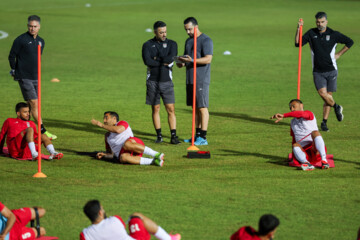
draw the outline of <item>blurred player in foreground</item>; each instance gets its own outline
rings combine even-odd
[[[126,225],[120,216],[116,215],[107,217],[104,209],[98,200],[92,200],[87,202],[83,209],[85,214],[93,224],[86,228],[80,233],[80,240],[107,240],[111,239],[124,240],[150,240],[152,234],[159,240],[181,240],[181,234],[170,235],[153,221],[147,217],[140,213],[133,213],[130,217],[128,222],[130,235],[126,232]]]
[[[35,220],[37,217],[37,223],[39,218],[43,217],[45,214],[45,209],[39,207],[29,208],[24,208],[12,210],[8,209],[5,205],[0,202],[0,240],[33,240],[40,236],[44,236],[46,233],[45,229],[37,224],[39,226],[30,228],[25,226],[32,220]]]
[[[90,120],[93,125],[106,129],[108,131],[105,135],[105,140],[106,152],[98,152],[96,156],[97,159],[112,159],[116,157],[120,163],[123,163],[139,165],[154,165],[162,167],[164,163],[164,153],[160,153],[155,151],[148,147],[146,147],[141,139],[134,137],[133,133],[129,125],[126,121],[119,121],[119,117],[117,113],[110,111],[106,111],[104,115],[103,123],[94,119]],[[143,154],[149,155],[154,158],[147,158],[143,157],[142,158]]]
[[[316,119],[314,114],[308,110],[304,110],[302,101],[298,99],[294,99],[290,101],[289,105],[291,112],[286,113],[282,114],[278,113],[272,116],[271,119],[278,119],[274,122],[277,123],[283,119],[289,117],[294,117],[291,121],[291,136],[293,136],[293,151],[296,158],[301,164],[301,168],[305,171],[315,170],[315,168],[308,160],[309,156],[307,154],[303,149],[312,146],[311,149],[316,155],[317,150],[320,153],[322,165],[322,169],[328,169],[329,167],[326,157],[325,143],[318,129]]]
[[[2,127],[0,134],[0,152],[2,154],[6,136],[6,142],[10,156],[14,158],[29,159],[35,160],[38,156],[38,146],[34,143],[37,142],[38,135],[36,126],[34,122],[30,120],[30,108],[28,104],[24,102],[20,102],[15,107],[17,118],[10,118],[6,119]],[[44,145],[50,154],[49,160],[56,159],[61,159],[64,154],[56,152],[52,143],[49,137],[45,134],[41,134],[41,141]]]
[[[269,240],[273,239],[275,234],[276,230],[280,223],[279,219],[273,215],[269,214],[266,214],[261,217],[259,221],[259,231],[257,232],[256,233],[255,229],[250,226],[246,226],[242,227],[236,232],[231,236],[230,240]]]

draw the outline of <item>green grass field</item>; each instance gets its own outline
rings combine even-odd
[[[275,239],[355,239],[360,223],[360,159],[359,94],[360,84],[358,80],[360,56],[359,1],[293,0],[254,1],[234,0],[223,1],[209,0],[147,0],[99,0],[85,1],[55,0],[13,1],[5,0],[0,3],[0,30],[9,33],[8,37],[0,40],[0,122],[15,116],[14,107],[22,98],[18,84],[7,74],[10,70],[7,58],[14,38],[26,31],[27,15],[37,14],[42,17],[40,35],[46,42],[43,58],[42,87],[42,108],[44,123],[58,138],[53,145],[66,155],[57,162],[43,161],[42,170],[48,177],[44,179],[35,179],[31,176],[37,172],[37,164],[0,157],[0,201],[10,208],[39,205],[48,210],[42,222],[48,233],[66,240],[77,239],[82,229],[91,224],[81,210],[88,199],[99,199],[109,215],[120,214],[125,220],[131,212],[139,211],[152,218],[165,229],[181,233],[184,239],[226,239],[242,225],[253,225],[256,229],[259,216],[270,212],[279,217],[281,223]],[[155,145],[155,132],[152,125],[150,107],[145,104],[145,85],[146,69],[141,58],[141,45],[154,34],[145,32],[157,20],[166,21],[168,28],[168,38],[178,41],[179,53],[183,52],[186,35],[182,22],[187,16],[195,16],[199,22],[199,29],[213,39],[214,45],[210,91],[210,116],[208,139],[210,145],[200,150],[211,150],[211,160],[186,158],[187,143],[175,146],[166,143]],[[287,155],[290,151],[289,118],[277,125],[268,118],[276,112],[288,112],[288,100],[296,97],[297,67],[298,50],[293,43],[298,19],[302,17],[305,22],[304,31],[315,26],[314,14],[321,10],[328,13],[329,26],[351,37],[356,43],[339,61],[338,92],[334,95],[336,101],[344,106],[344,121],[338,123],[332,111],[328,123],[331,132],[322,133],[329,152],[334,155],[336,168],[325,171],[304,172],[287,166]],[[166,162],[163,168],[114,164],[96,160],[89,156],[92,152],[103,150],[103,131],[89,124],[92,117],[101,120],[105,110],[117,111],[121,118],[129,122],[136,136],[144,140],[146,145],[166,154]],[[177,68],[173,72],[176,98],[177,130],[181,140],[191,136],[191,109],[185,106],[185,71]],[[322,117],[322,101],[315,91],[312,80],[310,51],[307,44],[303,49],[302,80],[301,96],[306,108],[314,112],[319,124]],[[162,127],[166,142],[170,140],[165,110],[162,106]],[[61,83],[50,83],[53,77],[59,78]],[[225,57],[222,53],[228,49],[233,54]],[[90,8],[85,7],[85,3],[92,3]]]

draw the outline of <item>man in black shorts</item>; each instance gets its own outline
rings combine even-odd
[[[144,43],[142,49],[142,56],[144,63],[147,67],[147,82],[146,80],[147,89],[146,104],[151,105],[152,107],[152,117],[154,126],[157,133],[157,138],[155,143],[159,143],[163,142],[163,139],[161,131],[160,116],[160,95],[163,100],[168,115],[168,119],[171,135],[171,144],[178,144],[180,143],[176,134],[175,98],[172,77],[173,58],[177,55],[177,44],[176,42],[166,38],[167,33],[166,24],[161,21],[154,22],[154,31],[155,37]]]
[[[196,135],[194,143],[196,145],[208,145],[207,137],[206,139],[209,117],[209,111],[208,113],[209,102],[210,70],[213,52],[213,43],[210,37],[203,33],[197,28],[197,62],[196,85]],[[184,28],[189,37],[185,43],[185,47],[184,56],[178,58],[183,63],[176,63],[179,68],[186,66],[186,83],[187,103],[188,107],[193,105],[193,62],[194,30],[198,25],[197,21],[194,17],[190,17],[184,20]],[[191,142],[191,138],[184,140],[186,142]]]
[[[342,34],[327,27],[327,16],[325,12],[318,12],[315,16],[317,28],[313,28],[307,31],[302,37],[302,46],[309,42],[313,59],[313,77],[316,88],[319,94],[324,101],[323,112],[323,120],[321,124],[321,130],[325,131],[329,131],[327,125],[327,121],[331,107],[334,107],[335,113],[338,121],[343,121],[343,107],[335,103],[332,94],[337,90],[337,76],[338,74],[336,60],[340,58],[353,44],[353,40]],[[295,40],[295,46],[299,47],[299,28],[303,25],[303,21],[299,19]],[[338,43],[345,44],[345,45],[339,52],[335,53],[335,48]]]
[[[37,92],[38,90],[38,58],[37,53],[39,44],[41,47],[41,52],[43,51],[45,43],[43,39],[37,35],[40,29],[40,17],[36,15],[28,16],[28,32],[21,35],[14,40],[8,59],[10,64],[11,69],[10,73],[15,80],[18,81],[24,100],[27,101],[30,107],[32,115],[39,125],[38,116]],[[41,133],[47,135],[51,140],[55,140],[57,136],[50,133],[46,130],[42,122],[40,122],[41,126]]]

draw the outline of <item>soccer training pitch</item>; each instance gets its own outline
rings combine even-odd
[[[360,28],[360,1],[294,0],[253,1],[235,0],[222,1],[214,0],[98,0],[86,1],[55,0],[13,1],[5,0],[0,3],[0,30],[10,35],[0,40],[0,122],[15,116],[14,105],[23,100],[18,84],[9,76],[10,67],[7,59],[13,40],[26,31],[27,17],[35,13],[42,18],[40,35],[46,42],[42,58],[42,114],[46,128],[59,137],[54,143],[56,149],[64,153],[64,159],[52,162],[42,161],[42,170],[48,177],[44,179],[35,179],[31,176],[37,172],[37,162],[19,161],[0,156],[0,201],[10,208],[19,208],[25,206],[42,206],[48,211],[41,223],[48,235],[67,240],[79,239],[79,233],[90,223],[81,209],[89,199],[99,199],[109,215],[119,215],[126,219],[133,212],[140,212],[152,218],[167,231],[179,232],[185,240],[203,239],[218,240],[226,239],[242,225],[251,225],[257,228],[258,217],[269,212],[276,215],[281,221],[275,239],[355,239],[360,225],[360,150],[359,98]],[[197,17],[200,30],[212,38],[214,45],[210,91],[210,117],[208,135],[209,146],[199,148],[211,152],[211,159],[186,159],[187,144],[171,145],[165,107],[161,107],[161,122],[165,143],[155,144],[156,135],[152,123],[150,106],[145,105],[146,83],[146,68],[141,57],[142,44],[154,36],[152,32],[146,32],[158,19],[167,23],[167,38],[177,41],[179,54],[183,53],[186,36],[182,21],[189,16]],[[332,109],[328,123],[331,132],[321,132],[329,153],[334,155],[335,168],[305,172],[287,166],[287,154],[291,152],[290,119],[285,119],[278,125],[268,118],[274,114],[288,112],[288,100],[296,98],[298,49],[293,46],[298,18],[304,18],[304,32],[316,26],[314,16],[319,10],[328,13],[328,26],[352,38],[355,43],[350,50],[339,59],[338,91],[334,95],[335,100],[344,107],[344,121],[338,122]],[[121,165],[97,160],[90,156],[94,151],[104,151],[104,131],[90,124],[92,118],[102,120],[103,112],[110,110],[118,112],[121,119],[128,121],[136,136],[142,139],[147,146],[166,154],[165,167]],[[312,78],[312,66],[309,45],[304,45],[302,53],[301,98],[306,109],[315,112],[319,125],[322,118],[322,101],[316,92]],[[185,70],[174,67],[173,72],[176,102],[177,132],[182,141],[191,135],[191,109],[185,105]],[[49,82],[53,78],[61,79],[58,83]],[[222,55],[229,50],[232,55]]]

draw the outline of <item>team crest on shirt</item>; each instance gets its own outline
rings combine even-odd
[[[167,43],[163,43],[163,48],[167,48]]]
[[[330,39],[330,35],[326,35],[326,41],[329,41]]]

